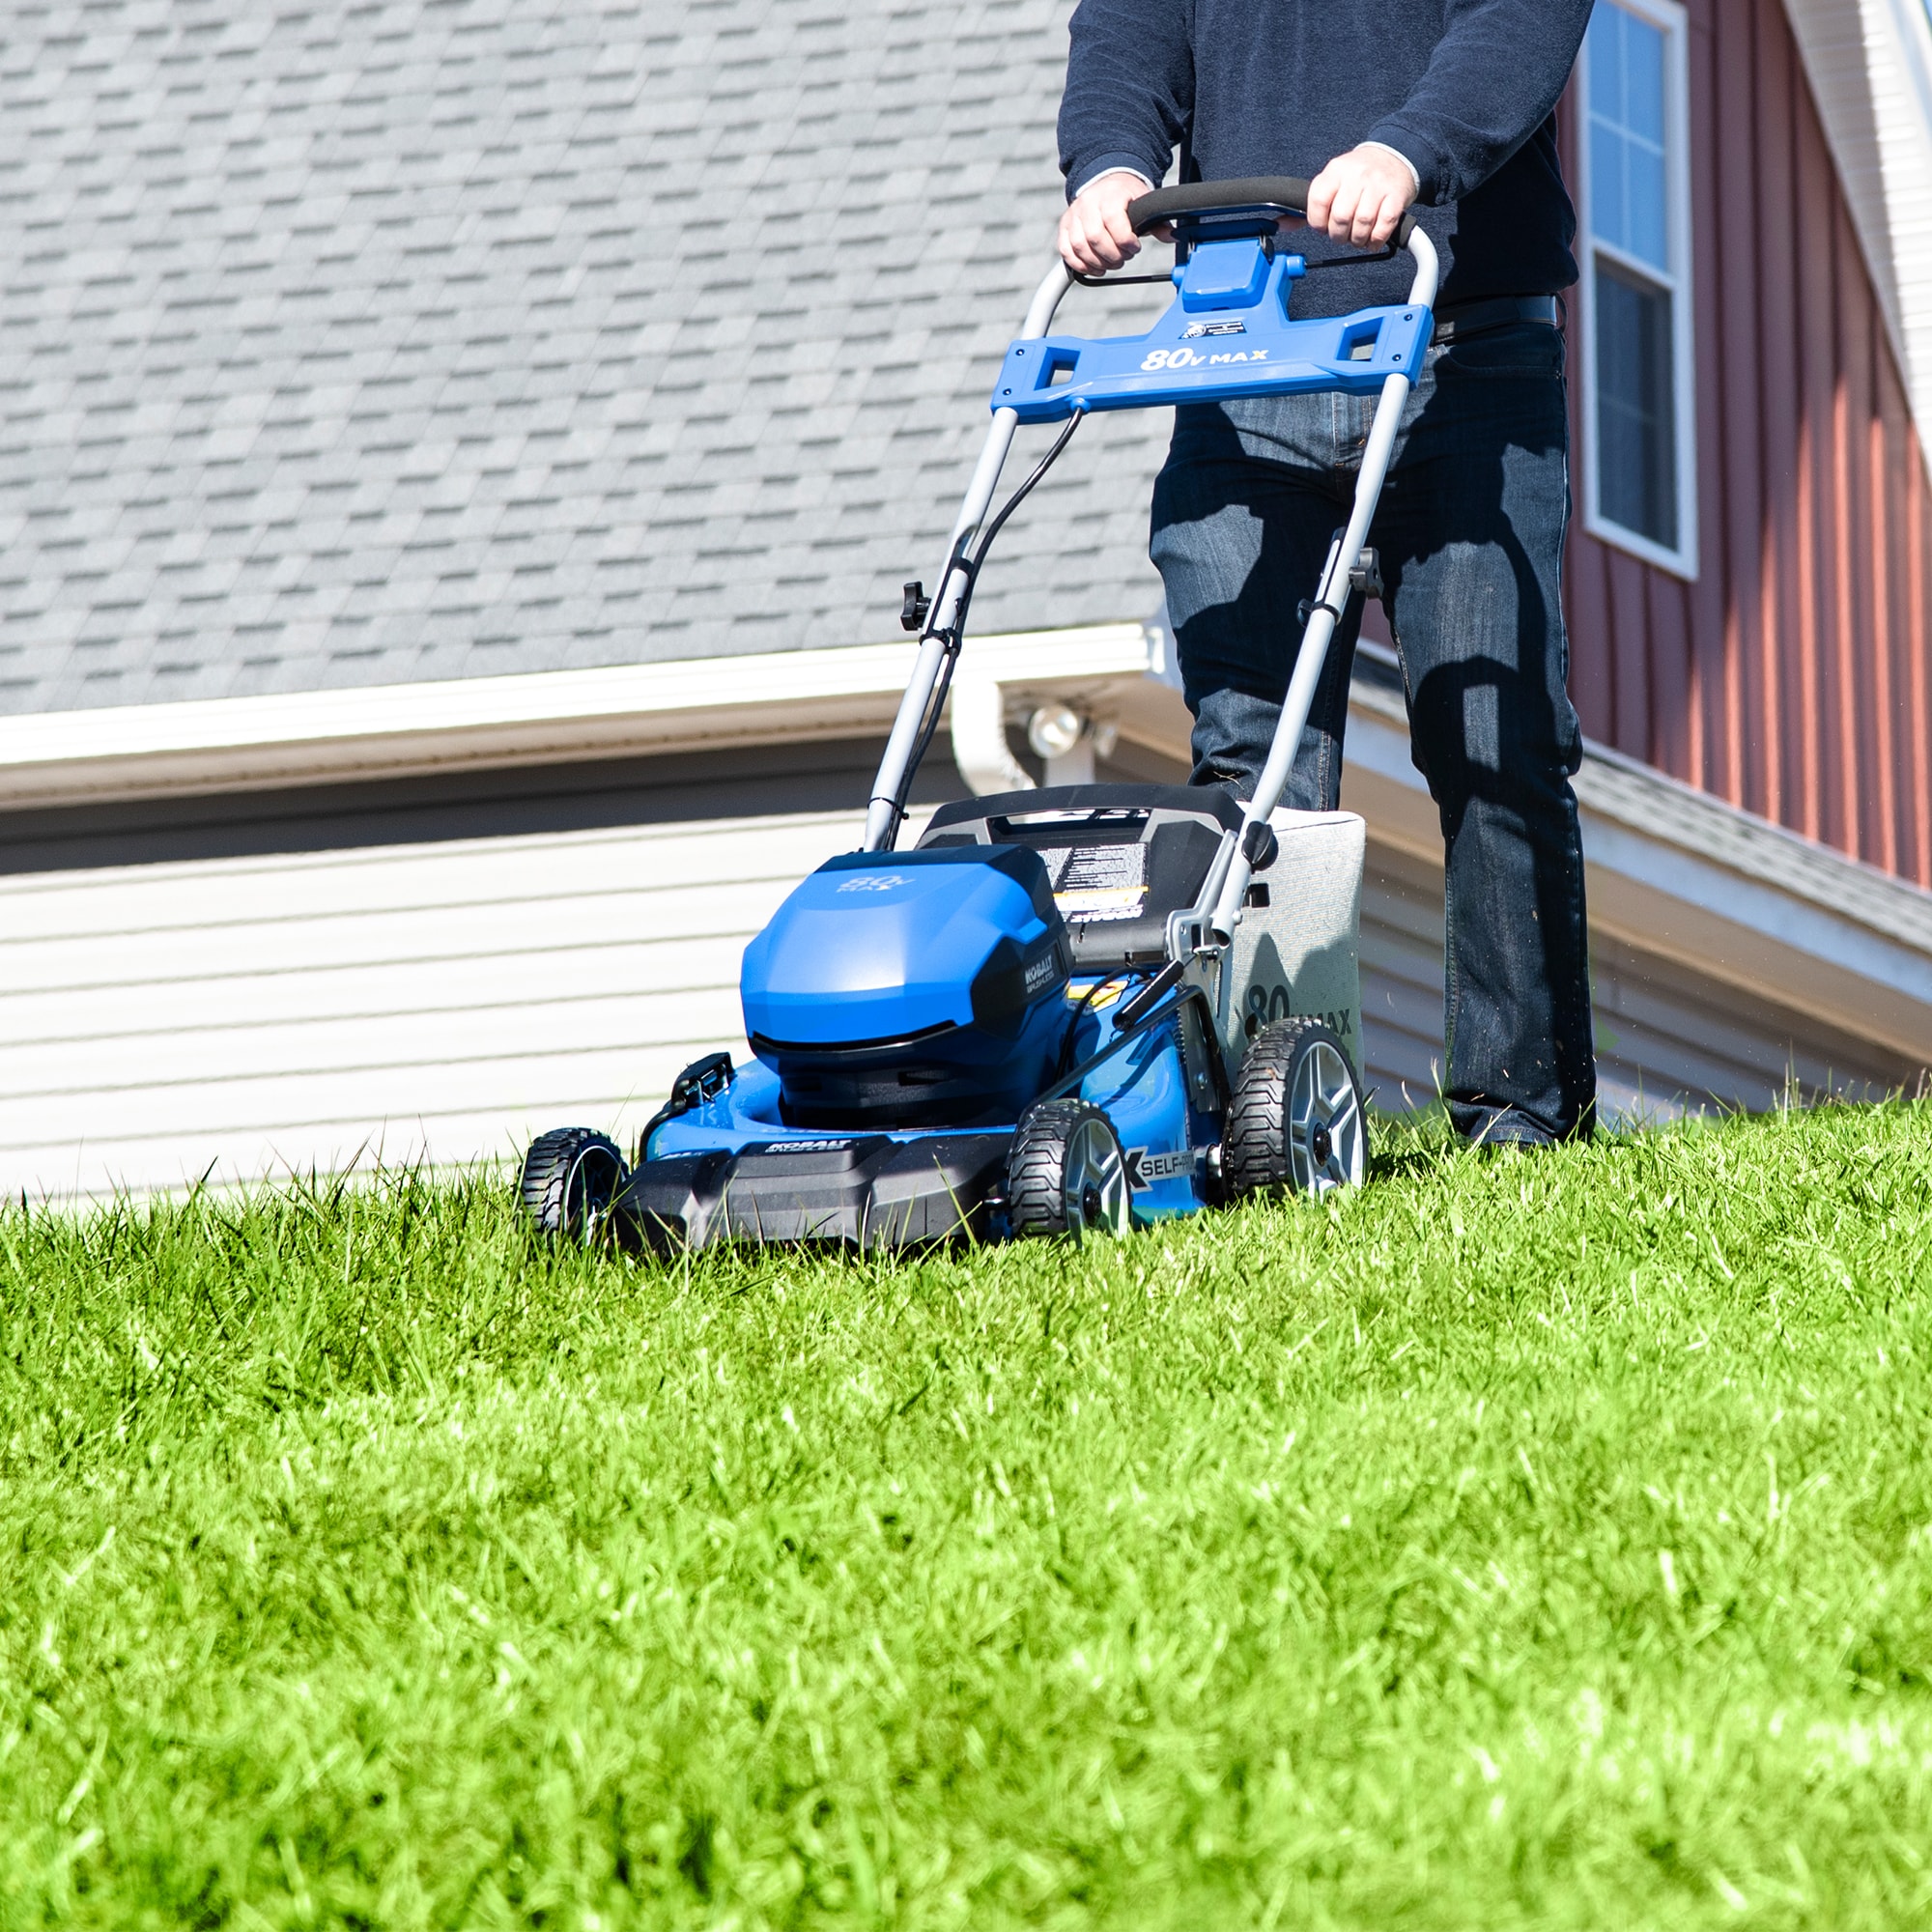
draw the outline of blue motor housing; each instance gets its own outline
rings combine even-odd
[[[1026,847],[977,845],[902,852],[841,854],[803,881],[745,952],[740,980],[745,1027],[753,1051],[779,1076],[783,1116],[795,1125],[834,1127],[944,1126],[1013,1121],[1048,1081],[1067,1032],[1070,943],[1041,859]]]

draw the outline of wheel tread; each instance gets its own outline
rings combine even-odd
[[[1296,1014],[1271,1024],[1255,1037],[1242,1060],[1230,1105],[1223,1144],[1222,1172],[1229,1192],[1237,1196],[1293,1185],[1287,1147],[1292,1086],[1294,1065],[1311,1037],[1326,1036],[1341,1054],[1359,1094],[1359,1076],[1339,1038],[1323,1023],[1310,1016]]]
[[[1037,1104],[1021,1119],[1008,1160],[1009,1209],[1013,1235],[1047,1236],[1067,1234],[1064,1182],[1065,1151],[1073,1132],[1084,1115],[1095,1111],[1079,1100],[1064,1099]]]
[[[592,1128],[574,1126],[550,1130],[533,1141],[526,1155],[519,1182],[519,1202],[541,1233],[555,1239],[567,1236],[568,1194],[571,1179],[585,1153],[595,1151],[607,1153],[616,1167],[620,1186],[627,1168],[620,1150],[610,1137]]]
[[[1090,1232],[1122,1233],[1131,1223],[1131,1183],[1119,1135],[1106,1111],[1075,1097],[1039,1103],[1022,1118],[1008,1154],[1008,1191],[1009,1230],[1016,1236],[1082,1236]],[[1068,1155],[1096,1130],[1111,1150],[1100,1218],[1090,1221],[1091,1207],[1068,1212]]]

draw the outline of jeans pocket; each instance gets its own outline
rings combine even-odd
[[[1553,376],[1563,373],[1566,347],[1560,330],[1546,324],[1525,321],[1506,324],[1459,336],[1430,351],[1430,366],[1440,376],[1478,379],[1494,376]]]

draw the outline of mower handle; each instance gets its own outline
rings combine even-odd
[[[1126,213],[1137,237],[1179,217],[1215,216],[1227,219],[1305,216],[1311,183],[1304,178],[1264,177],[1180,185],[1156,189],[1130,202]],[[1411,210],[1405,213],[1394,236],[1396,246],[1406,248],[1418,223]]]

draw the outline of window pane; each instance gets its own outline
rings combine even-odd
[[[1601,257],[1597,258],[1595,323],[1600,510],[1605,518],[1668,549],[1679,547],[1670,294],[1620,271]]]
[[[1605,5],[1596,7],[1587,32],[1590,105],[1591,114],[1619,127],[1625,122],[1624,87],[1623,23],[1631,17],[1616,7]]]
[[[1630,229],[1626,186],[1625,145],[1618,133],[1600,123],[1593,123],[1590,131],[1590,224],[1593,232],[1619,246],[1628,246],[1625,239]]]
[[[1663,271],[1668,271],[1665,171],[1662,154],[1632,145],[1627,150],[1625,246],[1631,254]]]
[[[1662,148],[1664,138],[1663,82],[1664,34],[1651,23],[1624,14],[1624,123],[1635,138]]]
[[[1590,96],[1591,226],[1597,235],[1662,272],[1669,272],[1666,203],[1664,192],[1664,36],[1662,30],[1605,0],[1599,0],[1588,32]]]

